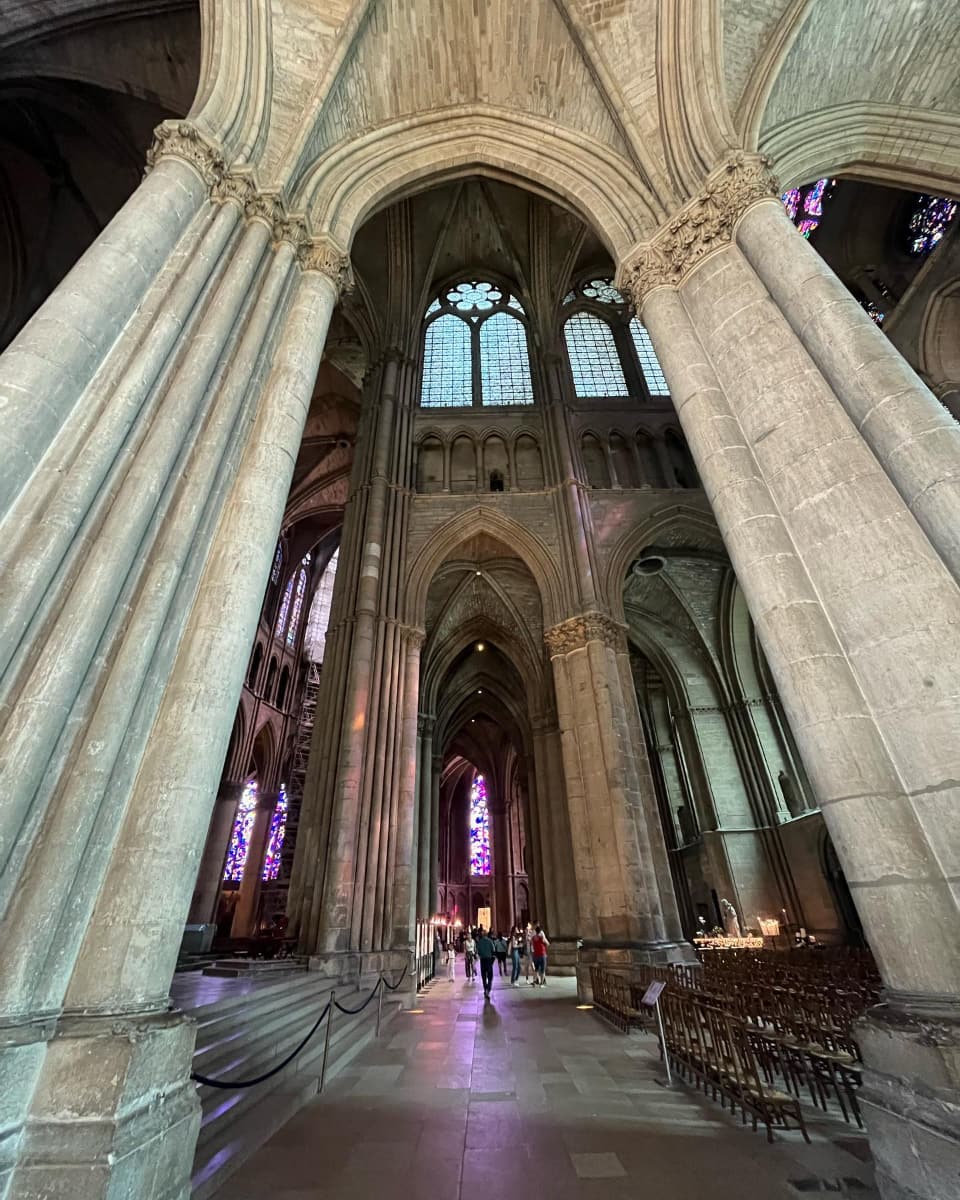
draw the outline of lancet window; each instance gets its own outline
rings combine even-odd
[[[229,882],[241,882],[250,844],[256,812],[258,791],[256,779],[251,777],[247,782],[239,802],[226,858],[223,880]]]
[[[470,875],[490,875],[491,869],[489,813],[485,781],[483,775],[476,775],[471,789],[469,830],[470,842]]]
[[[326,636],[329,623],[333,593],[339,555],[339,546],[331,557],[322,575],[311,605],[304,641],[304,654],[311,662],[322,663],[324,656]]]
[[[583,398],[604,397],[626,397],[631,395],[668,396],[669,390],[647,330],[631,312],[626,300],[608,278],[585,279],[563,299],[564,320],[563,329],[576,396]]]
[[[520,300],[500,285],[484,280],[460,282],[443,290],[427,309],[425,317],[421,403],[422,407],[444,407],[528,405],[534,402],[526,317]]]
[[[283,638],[285,631],[287,645],[291,647],[295,645],[307,584],[307,572],[312,556],[308,553],[302,558],[300,567],[289,579],[285,589],[278,614],[274,632],[276,638]]]
[[[281,854],[285,835],[288,806],[288,801],[285,784],[281,784],[277,803],[272,816],[262,874],[263,881],[268,882],[274,881],[278,878],[281,862]]]

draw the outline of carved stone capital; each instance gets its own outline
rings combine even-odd
[[[417,732],[420,737],[428,737],[432,735],[435,725],[435,718],[424,714],[419,714],[417,722]]]
[[[738,151],[711,173],[702,192],[691,200],[646,243],[641,246],[621,263],[617,277],[617,285],[628,297],[638,311],[646,295],[658,286],[678,286],[692,269],[710,252],[731,241],[739,218],[754,202],[779,194],[779,186],[771,170],[770,159]]]
[[[225,162],[219,148],[202,134],[191,122],[179,120],[166,120],[155,129],[153,142],[146,153],[146,171],[149,172],[163,157],[177,157],[194,167],[209,187],[213,188],[222,178],[226,169]]]
[[[590,612],[567,620],[545,631],[544,638],[550,657],[567,654],[575,650],[584,648],[589,642],[597,641],[617,651],[625,650],[626,646],[625,628],[606,615],[596,612]]]
[[[399,625],[402,643],[408,648],[419,650],[425,642],[426,634],[423,629],[416,627],[404,625]]]
[[[301,267],[305,271],[318,271],[330,277],[341,294],[352,289],[353,279],[349,256],[328,237],[320,237],[307,242],[300,247],[298,255]]]

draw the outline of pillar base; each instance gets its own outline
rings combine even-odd
[[[548,974],[562,976],[575,976],[578,957],[578,943],[576,937],[564,937],[551,937],[548,953]]]
[[[395,984],[406,967],[406,973],[398,990],[390,993],[394,999],[404,1000],[416,995],[416,966],[413,951],[405,949],[374,952],[336,952],[313,955],[308,958],[308,970],[320,973],[334,982],[335,986],[367,993],[375,985],[381,973],[391,985]]]
[[[190,1074],[195,1038],[195,1024],[179,1012],[143,1016],[62,1017],[46,1048],[7,1195],[14,1200],[187,1200],[190,1192],[190,1174],[200,1122],[200,1104]]]
[[[581,945],[577,967],[578,996],[582,1002],[591,1002],[593,997],[589,970],[593,966],[603,966],[629,977],[635,968],[644,965],[665,965],[669,963],[681,963],[692,964],[698,961],[692,944],[684,941],[600,941],[584,940]]]
[[[952,997],[939,1002],[891,996],[888,1001],[871,1010],[858,1024],[857,1037],[866,1066],[859,1098],[875,1163],[877,1183],[884,1200],[953,1200],[960,1190],[960,1004]]]

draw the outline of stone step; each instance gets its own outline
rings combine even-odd
[[[305,960],[296,958],[274,959],[254,959],[244,958],[226,959],[218,958],[203,968],[203,974],[212,977],[238,977],[255,978],[282,975],[301,970],[305,967]]]
[[[198,1021],[198,1050],[193,1067],[210,1077],[244,1079],[258,1076],[280,1062],[302,1040],[323,1008],[331,987],[330,981],[309,973],[275,982],[259,983],[238,997],[225,997],[225,1007],[217,1003],[201,1005],[192,1013]],[[193,1172],[194,1200],[209,1200],[235,1171],[278,1129],[317,1094],[326,1032],[324,1024],[296,1059],[271,1079],[248,1089],[220,1089],[198,1086],[203,1113]],[[360,1015],[349,1016],[336,1011],[325,1077],[330,1080],[352,1060],[375,1034],[377,1003],[375,998]],[[386,1026],[401,1008],[399,1002],[384,994],[382,1025]],[[357,1007],[368,994],[342,989],[337,999],[347,1007]]]

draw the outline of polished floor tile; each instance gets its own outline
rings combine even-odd
[[[778,1134],[773,1146],[699,1093],[681,1084],[666,1089],[655,1040],[648,1035],[625,1036],[604,1024],[594,1012],[577,1010],[573,982],[555,978],[547,990],[512,989],[496,979],[491,1003],[461,981],[433,983],[420,1002],[423,1013],[404,1013],[329,1086],[326,1093],[300,1112],[224,1185],[216,1200],[508,1200],[668,1200],[793,1200],[814,1187],[867,1199],[875,1193],[865,1138],[843,1122],[809,1112],[812,1146],[805,1146],[797,1132]]]

